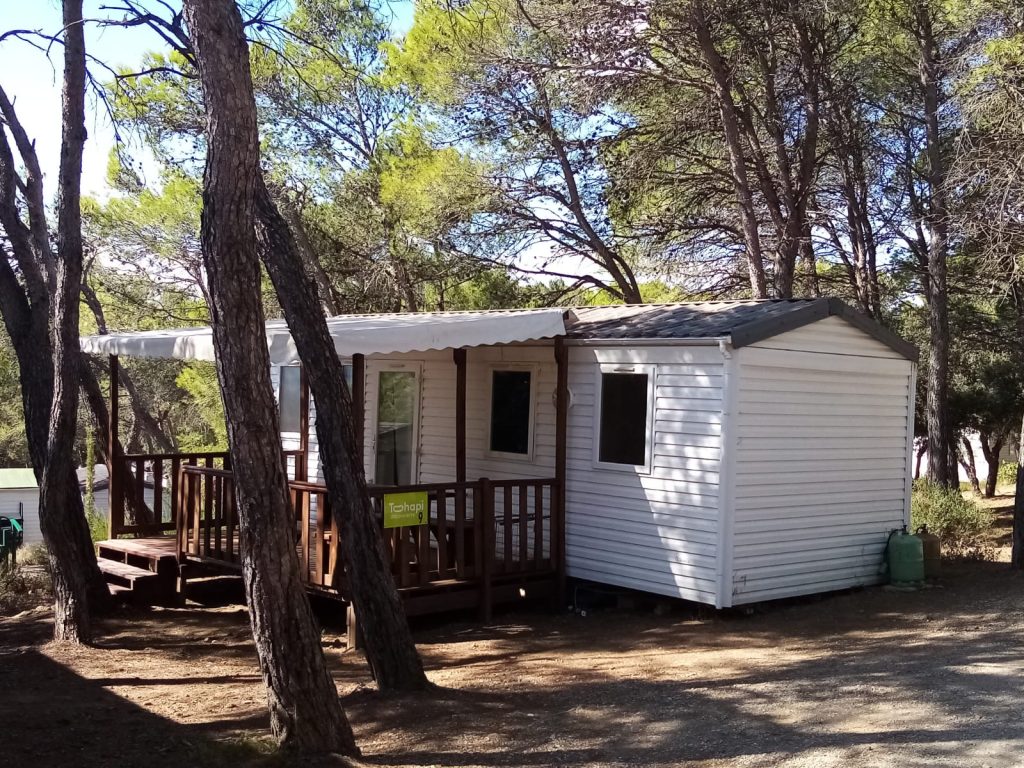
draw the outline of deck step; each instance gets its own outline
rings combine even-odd
[[[115,599],[126,600],[139,604],[167,603],[175,598],[175,574],[153,572],[147,569],[104,557],[98,557],[97,563]]]
[[[121,584],[130,587],[143,580],[155,580],[159,578],[155,572],[103,557],[99,557],[97,561],[101,571],[105,576],[108,582]]]

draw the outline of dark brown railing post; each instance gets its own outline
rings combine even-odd
[[[304,365],[300,367],[300,439],[299,452],[294,457],[294,480],[305,481],[307,477],[307,461],[309,438],[309,402],[310,398],[308,380]]]
[[[364,467],[365,413],[365,394],[366,384],[365,359],[364,355],[357,353],[352,355],[352,388],[351,395],[353,436],[355,440],[354,450],[359,467]]]
[[[119,498],[120,478],[118,449],[119,395],[119,363],[117,355],[109,355],[110,398],[107,457],[108,463],[108,538],[116,538],[124,524],[124,510],[123,499]]]
[[[493,600],[492,589],[492,577],[495,553],[494,508],[494,491],[489,478],[481,478],[479,482],[480,486],[480,502],[475,511],[481,530],[481,547],[478,554],[479,560],[480,600],[479,613],[481,622],[489,622],[492,617]]]
[[[184,540],[186,535],[184,495],[183,490],[186,486],[186,479],[182,476],[180,462],[175,462],[173,469],[175,476],[172,480],[172,499],[174,513],[177,557],[180,568],[185,556]]]
[[[567,448],[568,409],[569,403],[568,378],[568,351],[563,337],[556,337],[554,344],[556,367],[556,418],[555,481],[551,495],[551,557],[555,570],[557,585],[556,589],[557,609],[563,608],[566,603],[566,568],[565,557]]]
[[[456,483],[464,483],[466,479],[466,440],[467,418],[466,412],[467,400],[467,352],[465,348],[458,348],[453,351],[453,357],[456,368],[456,400],[455,404],[456,420],[455,426],[456,430]]]

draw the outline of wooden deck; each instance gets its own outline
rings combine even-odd
[[[391,573],[409,614],[478,607],[482,620],[488,620],[493,603],[543,595],[556,599],[565,589],[565,494],[568,354],[562,338],[553,341],[557,369],[555,395],[555,458],[552,477],[467,478],[467,350],[452,349],[456,378],[454,394],[454,481],[395,486],[371,486],[367,490],[386,545]],[[240,571],[239,522],[231,458],[227,452],[157,453],[125,453],[118,439],[119,365],[116,355],[110,357],[109,503],[108,540],[99,544],[101,556],[114,562],[174,574],[179,590],[191,570],[201,567]],[[300,446],[282,451],[294,521],[296,550],[308,591],[348,600],[347,587],[340,561],[341,541],[339,521],[326,485],[307,477],[309,442],[309,394],[304,374],[300,383]],[[352,413],[364,413],[365,379],[364,357],[353,354]],[[398,495],[414,494],[418,518],[388,518],[384,511],[410,502]],[[355,447],[362,461],[364,418],[354,418]],[[109,568],[115,578],[119,569]]]
[[[556,584],[553,567],[549,559],[536,562],[530,570],[520,570],[515,559],[507,563],[503,560],[504,551],[500,548],[491,565],[493,573],[486,579],[472,569],[460,578],[454,568],[450,574],[432,570],[421,579],[417,574],[418,565],[414,558],[406,570],[406,583],[403,587],[401,573],[394,573],[407,615],[422,615],[447,611],[480,609],[481,615],[489,612],[491,605],[553,596]],[[222,558],[227,549],[196,554],[179,552],[178,535],[166,534],[147,537],[110,539],[98,542],[96,546],[101,561],[112,561],[148,571],[160,576],[160,587],[144,593],[161,595],[159,601],[167,600],[170,592],[180,592],[185,589],[186,575],[194,576],[197,569],[208,572],[237,573],[241,570],[237,530],[233,533],[232,560]],[[299,545],[300,562],[307,567],[306,588],[309,593],[348,603],[349,597],[343,576],[335,583],[331,575],[323,576],[323,572],[305,558]],[[418,554],[418,545],[410,541],[409,550]],[[389,543],[395,548],[396,534],[389,537]],[[112,582],[113,589],[122,591],[121,585]],[[409,584],[409,574],[414,577]]]

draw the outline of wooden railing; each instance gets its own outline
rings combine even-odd
[[[109,537],[114,538],[124,535],[148,536],[166,534],[176,530],[177,511],[180,505],[180,477],[182,467],[198,467],[206,469],[231,470],[230,458],[227,452],[195,452],[180,454],[123,454],[113,462],[109,477]],[[300,450],[283,451],[290,478],[305,479],[305,453]]]
[[[296,519],[300,564],[308,582],[319,587],[338,588],[337,574],[339,533],[337,520],[333,512],[330,498],[324,485],[296,480],[289,483],[289,490]]]
[[[481,553],[485,550],[484,527],[485,516],[480,481],[464,483],[449,483],[391,487],[376,486],[369,489],[371,501],[382,524],[384,496],[391,493],[426,492],[428,501],[426,518],[423,525],[385,529],[385,538],[396,583],[400,588],[425,585],[454,579],[476,579],[481,573]]]
[[[237,533],[238,529],[237,511],[232,474],[230,470],[194,465],[185,465],[180,468],[178,501],[176,514],[177,546],[179,560],[189,556],[237,565],[241,559]]]
[[[393,487],[373,486],[368,492],[382,526],[385,495],[393,493],[425,492],[428,499],[427,515],[422,525],[385,529],[385,536],[392,573],[401,590],[475,582],[487,604],[494,581],[555,572],[560,528],[555,479],[487,480]],[[177,524],[179,556],[239,564],[237,515],[232,475],[228,470],[186,464],[180,467]],[[339,523],[326,485],[291,479],[288,487],[295,516],[296,544],[302,571],[311,586],[345,593],[346,587],[341,569]]]

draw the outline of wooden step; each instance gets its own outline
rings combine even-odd
[[[173,597],[174,587],[174,580],[166,575],[107,558],[99,557],[97,563],[115,598],[128,599],[140,604],[148,604],[156,602],[163,602]]]
[[[154,580],[159,577],[155,572],[103,557],[99,557],[97,561],[100,568],[110,582],[120,583],[130,586],[141,580]]]

